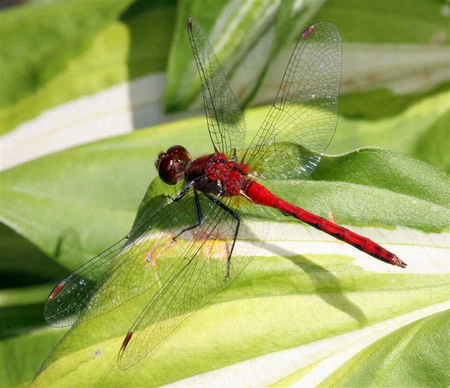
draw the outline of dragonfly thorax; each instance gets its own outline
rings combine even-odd
[[[243,163],[236,162],[235,160],[231,160],[226,157],[226,155],[219,153],[211,155],[211,156],[205,170],[205,175],[207,179],[213,182],[216,182],[221,189],[220,195],[225,196],[233,196],[238,195],[243,188],[246,182],[246,177],[249,172],[248,166]]]
[[[239,195],[244,188],[247,182],[246,176],[249,174],[249,169],[244,163],[240,163],[232,159],[228,159],[225,154],[217,153],[199,157],[188,164],[185,175],[186,182],[191,185],[197,190],[210,194],[227,197]]]

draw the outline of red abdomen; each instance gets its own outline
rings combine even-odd
[[[366,253],[380,260],[390,264],[404,268],[407,265],[394,254],[373,241],[363,236],[357,234],[345,228],[293,205],[277,197],[266,188],[253,181],[249,181],[245,189],[245,193],[254,203],[275,208],[296,218],[340,240],[345,242]]]

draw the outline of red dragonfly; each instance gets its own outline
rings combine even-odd
[[[137,219],[130,233],[122,240],[81,267],[56,286],[50,294],[45,307],[45,318],[53,326],[69,325],[97,317],[144,293],[149,292],[149,301],[124,338],[118,357],[118,367],[125,370],[137,363],[163,341],[186,319],[207,303],[239,276],[254,256],[267,233],[267,222],[246,222],[245,214],[251,213],[253,220],[291,216],[349,244],[375,258],[395,266],[406,267],[405,263],[395,255],[371,240],[294,205],[301,183],[308,179],[319,164],[323,153],[333,137],[338,117],[338,101],[341,72],[341,42],[338,30],[333,24],[325,22],[313,24],[302,33],[288,63],[275,101],[250,146],[244,149],[245,135],[244,116],[201,26],[193,19],[188,19],[188,32],[201,82],[209,135],[215,152],[193,160],[184,146],[176,145],[159,154],[156,164],[160,179],[168,185],[175,185],[176,191],[170,195],[154,198]],[[289,203],[279,197],[289,198]]]

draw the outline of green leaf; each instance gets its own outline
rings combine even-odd
[[[0,324],[0,339],[7,338],[21,334],[31,329],[35,329],[45,325],[43,317],[43,308],[44,302],[52,288],[50,283],[45,285],[41,285],[28,287],[8,289],[2,289],[0,292],[0,313],[2,317]]]
[[[259,92],[254,103],[270,103],[275,94],[293,47],[302,29],[310,23],[321,20],[331,21],[339,27],[344,45],[344,61],[343,93],[351,92],[350,102],[344,105],[343,113],[377,118],[398,112],[444,82],[448,82],[448,38],[445,5],[438,1],[414,0],[405,8],[403,4],[383,0],[376,4],[368,0],[361,1],[356,8],[353,0],[331,1],[305,1],[301,3],[289,0],[284,1],[278,6],[266,1],[253,2],[246,7],[241,7],[234,1],[205,3],[200,0],[185,0],[180,3],[175,34],[169,59],[166,105],[168,112],[199,107],[200,87],[186,31],[186,20],[189,15],[195,17],[201,22],[221,64],[229,79],[239,100],[244,106]],[[370,102],[384,98],[382,110]],[[368,63],[373,58],[382,58],[379,64]],[[416,93],[412,96],[397,95]],[[410,31],[410,25],[414,25],[414,31]],[[398,46],[403,44],[404,52]]]
[[[448,123],[448,113],[450,109],[450,92],[446,90],[420,99],[399,114],[389,117],[378,119],[349,118],[340,116],[335,136],[327,151],[328,153],[335,154],[346,152],[350,149],[369,146],[377,146],[392,149],[426,162],[445,171],[450,167],[450,155],[447,144],[450,133],[450,127]],[[269,107],[259,107],[248,112],[246,119],[251,134],[258,127],[268,111]],[[389,99],[382,101],[372,102],[376,108],[381,110],[390,103]]]
[[[411,106],[423,100],[439,94],[444,95],[442,92],[450,90],[450,83],[445,83],[427,93],[400,94],[393,92],[386,88],[379,89],[362,92],[344,94],[340,98],[340,115],[344,117],[354,119],[360,119],[364,118],[370,120],[377,120],[390,117],[401,114]]]
[[[375,4],[369,0],[358,1],[358,6],[351,0],[344,0],[337,2],[329,1],[315,16],[319,20],[328,20],[333,22],[338,26],[345,42],[396,43],[400,42],[409,43],[429,43],[433,38],[447,30],[448,21],[442,9],[444,5],[444,1],[411,0],[406,8],[403,3],[384,0]],[[447,34],[444,38],[447,44],[449,39]]]
[[[186,21],[188,17],[197,18],[206,32],[221,66],[231,82],[236,84],[235,93],[239,101],[245,101],[244,105],[253,97],[270,64],[279,51],[292,36],[298,36],[300,29],[304,27],[308,19],[325,1],[306,1],[302,2],[284,1],[279,5],[267,0],[249,3],[243,8],[239,2],[234,1],[212,2],[206,4],[201,0],[182,0],[177,15],[176,29],[170,54],[168,70],[168,81],[165,98],[166,109],[170,112],[182,110],[193,107],[197,108],[201,87],[186,30]],[[247,70],[242,73],[242,68]]]
[[[12,9],[0,14],[0,33],[3,38],[3,44],[0,49],[0,82],[2,86],[0,93],[0,134],[9,131],[19,124],[36,116],[45,110],[73,99],[96,92],[121,82],[165,69],[168,49],[173,27],[174,11],[172,1],[163,7],[157,2],[140,14],[131,12],[120,23],[118,19],[121,12],[130,4],[132,0],[104,0],[96,2],[70,0],[69,1],[29,5]]]
[[[337,221],[391,249],[410,265],[404,271],[377,261],[334,239],[288,218],[272,224],[269,248],[264,249],[240,278],[208,306],[189,320],[149,357],[128,372],[119,372],[115,366],[117,352],[124,335],[151,295],[144,294],[118,309],[74,327],[48,360],[34,385],[52,384],[81,386],[100,379],[129,387],[138,381],[159,385],[256,358],[343,335],[424,309],[430,309],[448,299],[448,278],[445,267],[446,240],[450,213],[448,195],[449,177],[431,166],[391,151],[380,149],[363,149],[335,157],[326,157],[313,180],[304,185],[297,204],[326,217],[334,216]],[[45,157],[0,173],[0,216],[2,221],[29,239],[44,252],[68,268],[75,268],[126,234],[130,227],[147,184],[155,175],[153,163],[158,152],[173,144],[183,143],[195,157],[211,151],[203,117],[164,125],[129,135],[101,141]],[[166,192],[167,188],[156,179],[150,187],[146,200]],[[261,118],[262,108],[249,112],[249,137],[255,130],[254,122]],[[245,219],[249,224],[262,222],[247,211]],[[273,382],[287,376],[284,370]],[[296,183],[282,180],[280,185]]]
[[[324,381],[320,386],[327,387],[352,387],[367,386],[369,381],[371,386],[441,387],[450,385],[450,374],[448,366],[450,359],[449,351],[450,347],[449,335],[450,327],[450,309],[419,320],[408,325],[379,340],[365,349],[347,362]]]
[[[67,330],[65,329],[59,330],[48,327],[44,329],[31,331],[23,335],[0,340],[0,376],[0,387],[10,388],[15,387],[28,387],[36,372],[39,368],[52,349],[61,339]]]
[[[19,288],[20,282],[16,282],[13,288],[0,290],[0,382],[0,387],[27,387],[46,358],[65,333],[67,329],[57,330],[48,327],[44,320],[44,303],[53,287],[54,283]],[[15,260],[20,265],[20,259]],[[10,276],[5,279],[15,279]],[[43,269],[47,268],[44,263]]]
[[[122,237],[129,231],[138,206],[148,184],[155,175],[154,161],[158,152],[172,144],[179,133],[190,126],[196,127],[196,133],[189,134],[185,131],[184,139],[179,139],[192,149],[197,149],[199,153],[207,153],[211,148],[205,141],[199,148],[199,140],[205,135],[203,123],[204,118],[159,127],[127,136],[110,139],[54,154],[0,173],[0,184],[1,220],[21,235],[25,236],[46,254],[69,268],[74,269],[90,258]]]
[[[43,312],[44,303],[54,283],[29,287],[5,289],[0,290],[0,334],[0,387],[26,387],[30,382],[45,359],[67,330],[56,330],[48,327],[44,321]]]
[[[53,281],[67,275],[67,270],[59,266],[28,240],[4,225],[0,223],[0,288],[16,287]]]
[[[256,32],[262,28],[255,28],[250,37],[245,41],[240,38],[250,25],[255,25],[255,21],[269,5],[262,2],[255,2],[252,7],[246,7],[245,12],[239,12],[240,6],[229,1],[205,3],[201,1],[182,0],[179,6],[174,36],[170,53],[167,72],[168,73],[165,97],[165,107],[168,112],[173,112],[187,109],[200,94],[201,87],[191,49],[187,31],[186,22],[188,17],[197,17],[201,14],[201,24],[214,47],[215,41],[225,39],[227,44],[215,49],[219,61],[228,75],[230,68],[236,64],[237,60],[231,57],[244,55],[249,45],[254,44],[257,39]],[[239,24],[234,28],[230,25],[239,13]],[[223,21],[220,20],[220,14],[224,12]],[[218,27],[214,28],[217,23]]]
[[[417,141],[414,148],[409,152],[417,158],[437,167],[450,174],[450,157],[449,153],[448,142],[450,131],[449,125],[450,121],[450,107],[446,112],[436,119],[433,123],[429,125],[427,129]]]
[[[128,231],[148,182],[156,175],[153,163],[158,152],[173,144],[182,143],[196,155],[207,153],[210,149],[202,119],[195,119],[156,127],[151,130],[106,140],[51,155],[0,173],[0,220],[31,241],[45,253],[67,267],[74,269],[91,257],[124,236]],[[448,183],[448,177],[424,164],[387,154],[380,149],[379,153],[386,161],[378,177],[372,176],[380,185],[381,177],[389,177],[392,187],[380,189],[382,195],[392,195],[393,204],[402,203],[409,197],[413,201],[417,199],[408,193],[411,187],[415,187],[421,200],[416,202],[417,212],[408,211],[409,202],[402,210],[391,214],[390,210],[385,212],[385,217],[377,217],[377,224],[392,227],[394,214],[396,225],[412,226],[411,215],[436,212],[435,196],[443,196],[442,192]],[[301,202],[302,206],[324,213],[333,210],[340,222],[355,222],[349,214],[359,213],[357,225],[373,225],[375,213],[358,210],[348,198],[355,195],[353,182],[345,184],[342,180],[338,182],[310,182],[306,186],[311,194]],[[357,158],[354,154],[342,155],[341,160],[356,160],[361,176],[370,171],[370,164],[360,164],[359,160],[369,157],[373,160],[369,153],[357,153]],[[318,199],[314,191],[318,185],[320,189],[339,197],[332,208],[325,203],[325,197]],[[359,205],[361,209],[379,204],[369,200],[373,190],[369,189],[363,195]],[[261,118],[261,110],[254,110],[256,116],[250,117],[249,137],[254,129],[253,122]],[[437,217],[435,226],[421,223],[423,228],[442,228],[443,217]],[[341,174],[354,174],[352,162],[348,162]],[[365,185],[356,185],[358,190],[366,190]],[[387,205],[380,198],[381,209]],[[338,189],[338,185],[343,185],[349,190]],[[394,196],[395,187],[399,187],[399,193]]]
[[[282,367],[286,352],[299,352],[298,359],[304,367],[333,355],[342,336],[358,336],[360,332],[377,332],[377,324],[385,324],[384,333],[405,325],[404,316],[412,312],[421,317],[440,307],[435,305],[448,299],[448,276],[442,274],[426,275],[398,273],[380,273],[364,270],[355,264],[350,256],[305,254],[301,256],[287,256],[257,257],[236,282],[205,308],[186,321],[165,341],[135,367],[125,371],[117,370],[116,359],[121,343],[133,320],[148,302],[151,293],[144,294],[126,305],[98,318],[75,326],[58,346],[48,360],[33,386],[51,385],[72,386],[85,386],[99,381],[107,386],[114,382],[115,386],[158,386],[198,375],[197,383],[203,381],[218,382],[226,375],[232,377],[237,385],[244,385],[245,377],[253,376],[253,386],[261,386],[287,376],[289,371]],[[306,361],[300,355],[309,347],[320,347],[321,341],[329,341],[328,352],[322,351]],[[281,365],[275,369],[258,367],[258,364]],[[347,346],[354,344],[354,340],[343,343]],[[283,256],[293,254],[285,249]],[[248,361],[247,367],[239,364]],[[263,382],[255,377],[264,378]]]
[[[175,359],[167,354],[170,365],[161,362],[161,369],[151,376],[141,376],[159,383],[168,382],[167,367],[173,380],[192,375],[192,370],[206,371],[271,352],[329,337],[440,302],[445,299],[447,275],[438,275],[444,269],[441,255],[448,226],[449,209],[448,196],[449,179],[447,175],[425,164],[390,151],[379,149],[364,149],[335,157],[326,157],[313,180],[304,185],[298,204],[325,217],[332,213],[338,222],[353,226],[355,230],[389,246],[410,264],[406,274],[359,253],[354,249],[289,219],[272,227],[271,241],[289,249],[271,252],[269,266],[265,257],[257,258],[244,277],[220,297],[206,323],[200,324],[196,320],[194,333],[187,332],[186,338],[204,338],[200,343],[211,344],[199,349],[209,361],[201,365],[188,361],[184,354]],[[211,151],[203,117],[164,125],[129,135],[101,141],[45,157],[4,172],[0,173],[0,216],[3,222],[29,239],[44,252],[68,268],[74,269],[127,233],[149,180],[155,176],[153,162],[158,152],[175,143],[183,143],[195,156]],[[75,328],[46,364],[47,368],[41,378],[61,382],[72,375],[74,365],[94,379],[99,377],[86,362],[86,357],[103,360],[98,354],[108,354],[107,363],[112,363],[123,336],[131,324],[129,317],[135,316],[147,302],[147,294],[117,312],[86,323]],[[249,345],[249,350],[237,345],[241,358],[230,357],[235,351],[225,352],[228,362],[211,350],[227,344],[213,342],[210,336],[221,337],[208,331],[215,315],[225,324],[235,319],[232,311],[258,307],[266,299],[269,305],[261,305],[264,311],[274,311],[275,315],[255,332],[253,340],[244,335],[235,340]],[[276,296],[288,295],[287,310],[306,315],[305,308],[322,307],[311,324],[323,319],[324,324],[311,332],[311,326],[300,314],[297,321],[305,323],[305,330],[292,337],[292,326],[287,316],[276,339],[268,336],[273,320],[282,313],[275,307],[284,305]],[[265,110],[261,107],[248,113],[249,137],[253,134]],[[157,180],[150,186],[146,200],[166,192],[166,187]],[[230,329],[240,334],[240,326],[254,325],[253,321],[240,321]],[[388,290],[405,295],[394,300],[386,296]],[[257,345],[255,338],[267,338],[265,345]],[[180,372],[173,375],[172,362]],[[63,373],[54,375],[54,366]],[[300,251],[305,256],[291,256]],[[328,327],[331,318],[335,325]],[[256,316],[264,316],[261,310]],[[204,333],[198,337],[200,328]],[[222,305],[224,310],[216,311]]]
[[[41,303],[46,300],[47,297],[52,287],[50,283],[46,285],[42,285],[34,286],[26,288],[4,289],[0,290],[0,307],[6,307],[24,305],[35,303]]]
[[[340,118],[335,138],[328,151],[334,153],[345,152],[349,147],[374,146],[387,147],[424,161],[447,172],[450,164],[450,155],[448,151],[447,140],[450,135],[449,117],[450,107],[450,91],[444,91],[421,100],[410,106],[407,110],[393,117],[376,120],[354,119]],[[388,104],[390,100],[376,104],[382,109],[384,104]]]

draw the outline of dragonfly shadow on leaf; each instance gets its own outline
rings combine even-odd
[[[269,243],[267,243],[263,246],[267,249],[272,251],[278,255],[282,256],[289,260],[308,275],[319,297],[328,304],[338,309],[356,320],[363,328],[367,323],[367,318],[362,310],[348,298],[342,290],[342,286],[340,280],[333,274],[325,268],[301,255],[294,255],[292,252]]]

